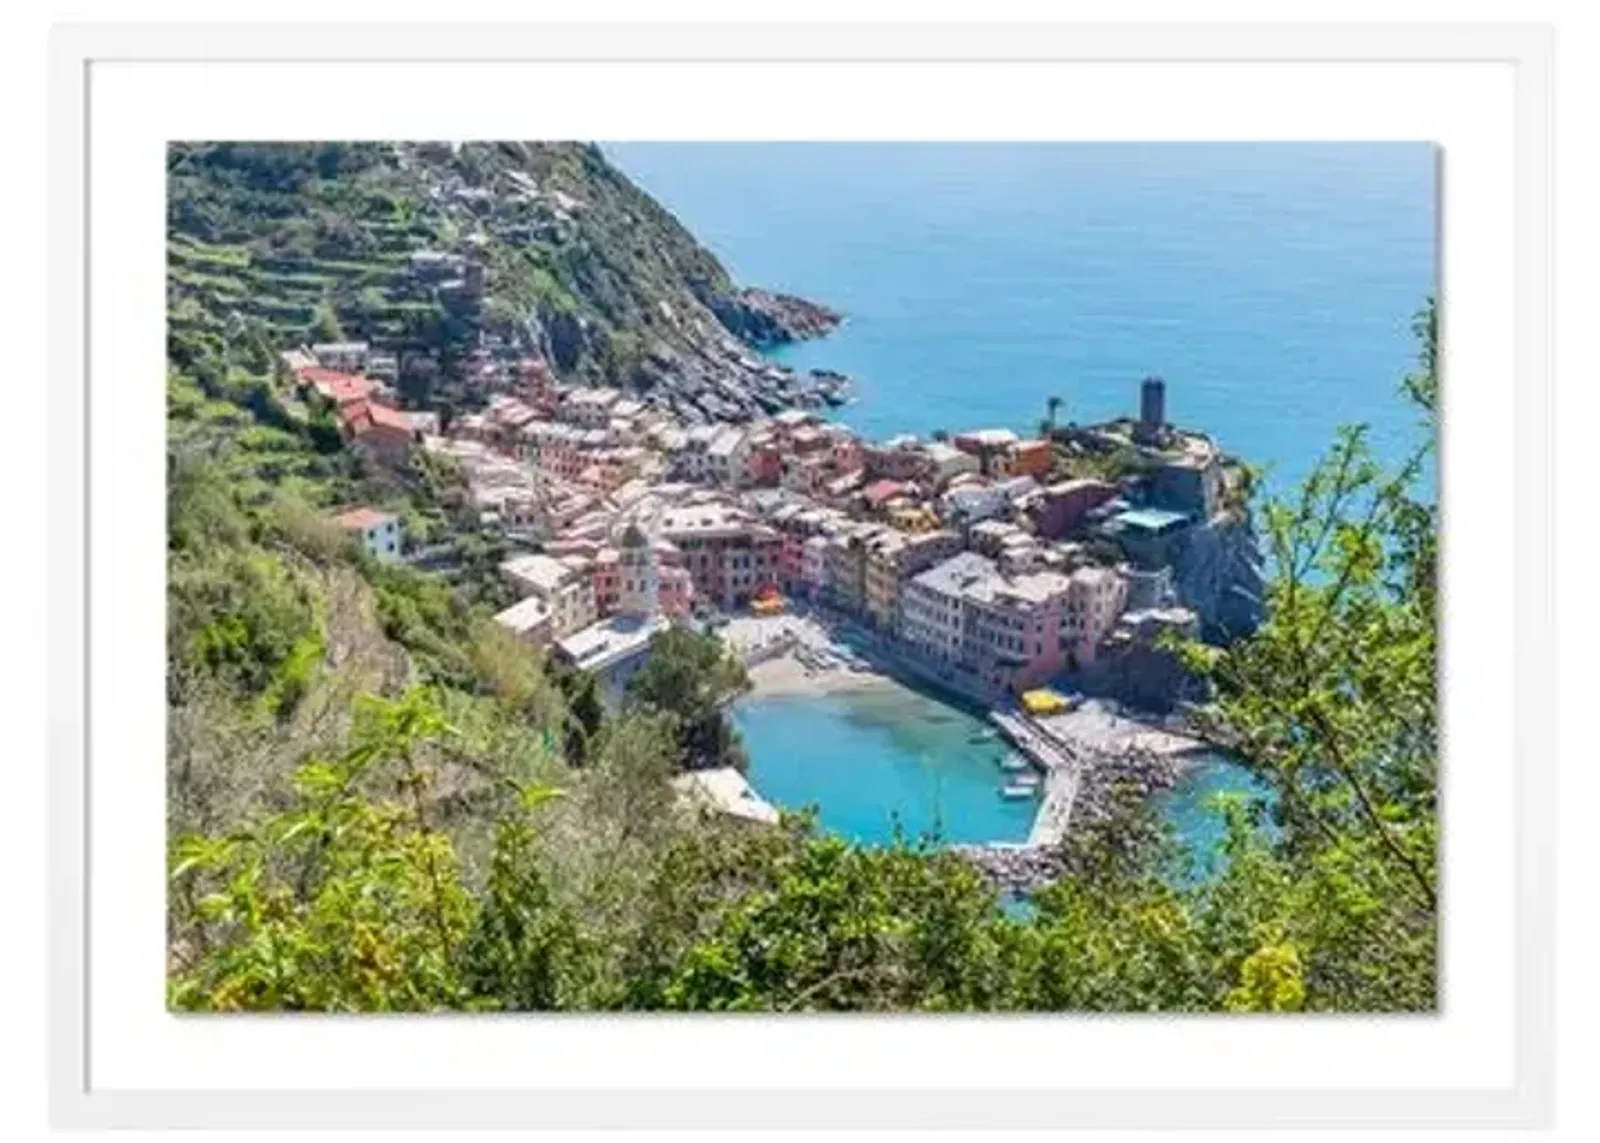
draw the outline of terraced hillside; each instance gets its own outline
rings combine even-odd
[[[593,147],[575,144],[199,144],[174,144],[169,153],[168,270],[171,357],[180,364],[197,360],[203,347],[257,369],[288,344],[356,337],[394,356],[402,393],[413,403],[471,399],[501,368],[522,357],[540,357],[563,379],[625,385],[690,419],[746,416],[834,394],[826,377],[799,377],[759,357],[759,347],[828,331],[839,317],[802,299],[736,287],[720,264],[671,215],[634,186]]]

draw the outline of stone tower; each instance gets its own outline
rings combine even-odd
[[[619,574],[621,582],[618,603],[618,613],[644,618],[657,614],[659,609],[659,586],[657,573],[649,541],[637,524],[630,522],[621,536],[619,546]]]
[[[1136,429],[1136,438],[1142,443],[1155,443],[1161,436],[1165,421],[1165,386],[1162,378],[1151,376],[1144,379],[1141,384],[1140,416]]]

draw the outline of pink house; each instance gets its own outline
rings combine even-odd
[[[688,570],[680,566],[666,564],[658,567],[658,604],[663,614],[675,619],[686,618],[692,611],[694,599],[694,590],[692,578]]]
[[[783,531],[777,558],[779,587],[786,591],[793,591],[804,580],[805,550],[805,535],[792,531]]]
[[[594,586],[597,610],[600,617],[608,617],[615,613],[620,598],[621,586],[619,567],[619,553],[615,548],[605,547],[599,550],[595,557],[594,570]]]
[[[770,487],[778,484],[782,476],[782,453],[775,441],[768,440],[752,442],[746,461],[746,479],[750,484],[760,487]]]
[[[958,554],[911,579],[902,590],[901,636],[927,660],[971,688],[991,695],[1014,694],[1042,685],[1064,669],[1074,669],[1093,661],[1096,647],[1113,626],[1126,601],[1127,579],[1114,568],[1085,567],[1068,576],[1051,570],[1006,576],[994,561],[971,551]]]
[[[835,472],[839,474],[850,473],[865,467],[866,458],[864,449],[858,438],[841,432],[835,439],[832,455],[832,463]]]

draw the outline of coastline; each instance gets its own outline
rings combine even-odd
[[[828,833],[871,848],[892,845],[897,835],[907,841],[936,841],[940,847],[1026,839],[1036,813],[1036,797],[1023,801],[1001,795],[1012,776],[1001,764],[1007,753],[1004,742],[985,727],[981,717],[875,671],[832,669],[808,673],[795,658],[777,656],[750,668],[756,685],[733,705],[730,714],[750,755],[748,780],[763,799],[785,810],[816,808],[819,826]]]
[[[1152,717],[1141,715],[1114,701],[1100,698],[1086,698],[1073,709],[1062,713],[1032,719],[1042,732],[1069,750],[1149,756],[1175,763],[1180,771],[1187,768],[1187,760],[1212,749],[1205,741],[1195,736],[1174,731]]]
[[[1044,779],[1034,806],[1033,824],[1025,840],[970,841],[949,846],[1010,891],[1026,892],[1065,875],[1068,867],[1066,843],[1071,835],[1090,828],[1117,829],[1117,820],[1130,811],[1130,792],[1139,803],[1174,789],[1215,747],[1201,736],[1175,731],[1170,720],[1145,715],[1106,698],[1087,698],[1065,713],[1038,719],[975,703],[972,699],[932,685],[871,638],[850,638],[825,616],[804,611],[766,617],[738,617],[722,630],[722,638],[746,665],[751,683],[746,699],[808,700],[828,696],[909,690],[989,724],[1020,718],[1044,751],[1021,749]]]

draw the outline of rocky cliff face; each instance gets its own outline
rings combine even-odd
[[[1094,664],[1074,677],[1073,683],[1086,694],[1110,698],[1137,711],[1168,714],[1182,702],[1203,700],[1206,692],[1204,683],[1189,673],[1176,655],[1160,646],[1144,642],[1131,642],[1104,651]]]
[[[1175,538],[1169,550],[1178,601],[1199,616],[1202,637],[1210,642],[1225,642],[1254,632],[1263,618],[1264,579],[1261,553],[1253,525],[1246,519],[1223,513],[1205,524],[1188,529]]]
[[[709,306],[722,324],[747,344],[760,348],[768,348],[826,334],[840,322],[841,314],[802,298],[755,288],[744,288],[712,298]]]

